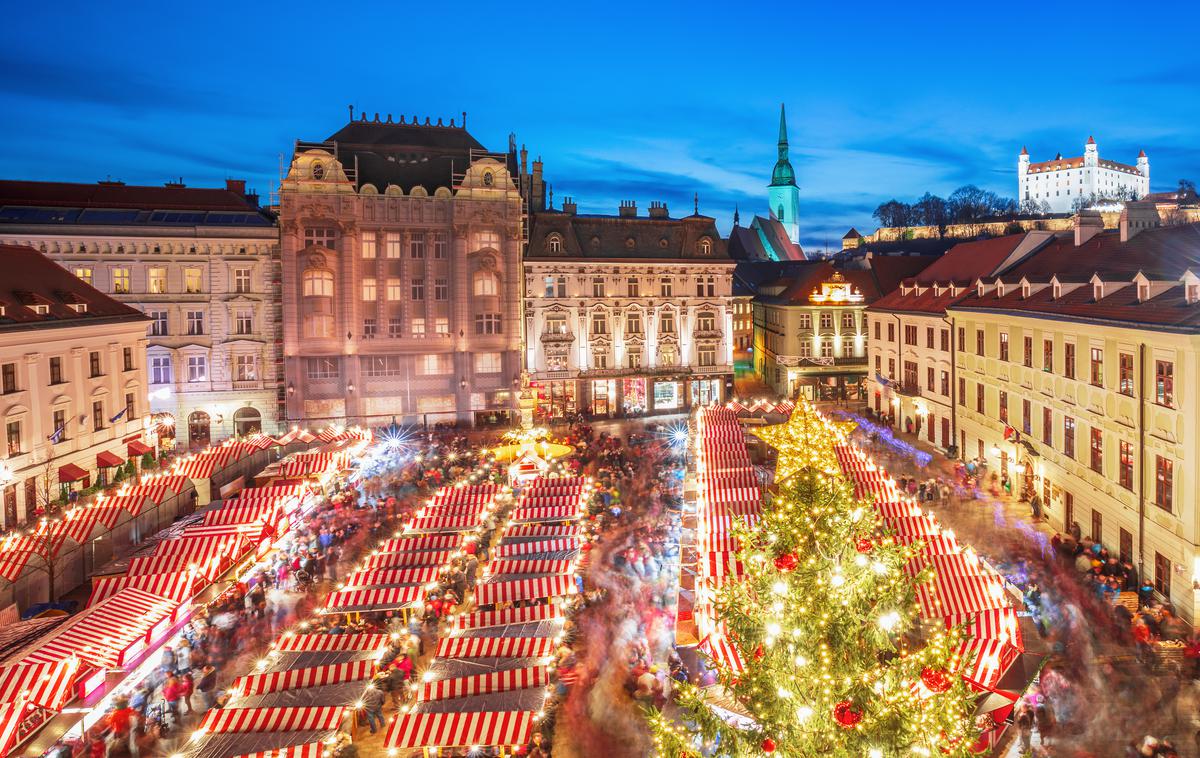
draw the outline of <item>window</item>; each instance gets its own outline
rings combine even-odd
[[[660,281],[660,297],[673,297],[673,282],[671,278],[667,277],[663,277]]]
[[[16,363],[5,363],[0,368],[0,387],[4,394],[13,393],[17,391]]]
[[[501,334],[501,319],[500,314],[493,314],[477,314],[475,317],[475,333],[479,335]]]
[[[1155,361],[1155,392],[1157,404],[1168,407],[1173,407],[1173,363],[1166,361]]]
[[[402,375],[400,356],[392,355],[384,355],[382,356],[372,356],[360,358],[361,373],[367,377],[385,377]]]
[[[372,317],[373,318],[364,318],[363,323],[363,337],[368,339],[373,338],[377,335],[377,319]]]
[[[904,345],[916,346],[917,342],[917,334],[918,330],[915,325],[904,325]],[[826,316],[829,314],[821,313],[822,328],[826,328]],[[830,322],[832,319],[830,316]]]
[[[425,322],[425,318],[413,318],[411,321],[411,335],[415,338],[422,338],[426,336]],[[396,334],[392,336],[400,336]]]
[[[1119,353],[1119,377],[1118,390],[1121,395],[1133,396],[1134,392],[1134,359],[1132,354],[1128,353]]]
[[[475,296],[493,296],[498,294],[498,282],[497,277],[493,272],[487,271],[479,271],[475,273],[473,281],[473,291]]]
[[[627,296],[633,298],[639,297],[640,293],[639,280],[634,277],[627,278]]]
[[[1064,376],[1069,379],[1074,379],[1076,375],[1076,358],[1075,345],[1072,343],[1064,343]]]
[[[1154,559],[1154,588],[1160,595],[1169,600],[1171,593],[1171,564],[1170,560],[1156,551]]]
[[[927,389],[932,394],[935,390],[935,369],[932,367],[927,367],[927,383],[926,381]]]
[[[1046,372],[1051,372],[1053,368],[1054,350],[1053,341],[1049,339],[1045,339],[1043,342],[1043,363],[1042,370]]]
[[[976,383],[976,411],[981,414],[985,412],[985,389],[983,383]]]
[[[20,421],[13,421],[6,424],[6,432],[7,456],[12,457],[21,454],[22,450],[22,444],[21,425]]]
[[[877,319],[874,323],[874,340],[878,342],[881,340],[881,327],[880,323]],[[803,314],[801,317],[802,328],[810,328],[810,322],[807,314]]]
[[[167,292],[167,272],[165,268],[159,267],[152,267],[148,269],[147,282],[148,292],[152,294],[163,294]]]
[[[187,335],[204,335],[204,311],[186,311],[187,323]]]
[[[94,401],[92,404],[92,423],[93,431],[98,431],[103,429],[105,424],[105,417],[102,401]]]
[[[950,393],[950,373],[944,370],[940,372],[940,394],[949,399]]]
[[[1100,511],[1092,509],[1091,514],[1091,539],[1096,542],[1103,543],[1103,519]]]
[[[337,359],[332,357],[311,357],[306,359],[306,375],[309,380],[319,380],[336,379],[339,375],[339,365]]]
[[[958,349],[965,351],[966,347],[965,338],[965,327],[958,327],[957,340],[958,338]]]
[[[544,333],[555,334],[567,334],[567,319],[565,315],[559,314],[548,314],[545,321]]]
[[[697,350],[697,358],[698,366],[704,367],[716,365],[716,351],[710,348],[702,348]]]
[[[958,380],[958,403],[962,406],[966,407],[966,379],[960,377]]]
[[[1032,367],[1033,363],[1033,341],[1031,336],[1025,336],[1023,339],[1023,365],[1026,367]]]
[[[950,352],[950,348],[949,339],[950,333],[949,329],[941,329],[940,334],[940,349],[944,352]]]
[[[1052,445],[1053,413],[1051,407],[1044,407],[1042,414],[1042,442],[1047,445]],[[1072,427],[1073,429],[1073,420]]]
[[[888,377],[892,377],[896,376],[896,367],[894,358],[888,358]]]
[[[89,376],[94,378],[102,375],[100,353],[97,351],[91,351],[89,354]]]
[[[67,440],[66,427],[66,414],[65,410],[54,410],[52,416],[52,427],[56,437],[51,438],[55,445]]]
[[[247,268],[237,268],[233,270],[234,293],[247,294],[251,292],[251,269]]]
[[[675,313],[667,311],[662,313],[659,317],[660,332],[664,334],[674,334],[676,331],[676,326]]]
[[[207,376],[207,360],[205,356],[189,356],[187,360],[188,373],[187,378],[187,382],[201,382],[206,380]]]
[[[606,296],[606,290],[605,279],[597,277],[592,279],[592,296],[602,298]]]
[[[398,317],[390,317],[388,321],[388,336],[391,338],[400,338],[403,334],[402,326],[403,322],[402,318]],[[422,326],[422,330],[421,334],[413,333],[412,337],[424,337],[423,327],[424,323],[423,319],[413,319],[414,328],[416,322],[420,321]]]
[[[702,277],[697,279],[697,296],[703,297],[707,296],[710,297],[715,296],[715,277],[710,277],[704,278]]]
[[[433,251],[433,257],[436,259],[446,259],[448,254],[448,240],[445,232],[434,232],[432,235]]]
[[[1007,425],[1008,419],[1008,393],[1003,390],[999,392],[999,420]]]
[[[1090,383],[1094,386],[1103,387],[1103,350],[1100,348],[1091,348],[1090,353]]]
[[[549,253],[556,254],[561,253],[562,249],[562,238],[556,234],[550,234],[547,239],[547,250]]]
[[[976,355],[981,356],[985,355],[985,340],[984,331],[980,329],[976,329]]]
[[[409,240],[410,258],[415,259],[425,259],[425,234],[422,232],[413,232]]]
[[[806,331],[811,330],[812,325],[811,314],[807,313],[801,313],[799,316],[799,329]],[[876,329],[877,331],[880,325],[876,322]]]
[[[89,285],[93,285],[93,270],[89,267],[78,267],[73,270],[74,275],[82,281]]]
[[[253,334],[253,309],[239,309],[235,314],[235,332],[239,335],[248,335]]]
[[[185,292],[189,294],[196,294],[202,292],[202,269],[194,267],[189,267],[184,269],[184,274]]]
[[[377,294],[376,279],[372,277],[373,278],[365,278],[361,279],[362,297],[363,301],[373,302],[377,300]]]
[[[361,251],[363,259],[373,259],[377,257],[377,236],[375,231],[363,231],[361,241]]]
[[[235,381],[247,382],[252,381],[257,381],[257,363],[256,356],[252,355],[239,355],[235,357]]]
[[[1133,562],[1133,534],[1122,527],[1119,531],[1119,559],[1123,562]]]
[[[1103,475],[1103,430],[1093,427],[1090,431],[1090,466],[1092,470]]]
[[[926,349],[934,349],[934,333],[935,331],[933,327],[926,327]],[[853,321],[852,314],[844,314],[851,316],[851,328],[853,325]]]
[[[61,357],[50,357],[49,362],[50,384],[53,385],[63,383],[62,361]]]
[[[149,331],[149,336],[168,336],[168,315],[167,311],[148,311],[146,314],[151,320]]]
[[[626,316],[626,320],[625,331],[627,335],[640,335],[642,332],[642,321],[641,314],[636,312],[629,312]]]
[[[152,356],[150,359],[150,380],[151,384],[168,384],[172,383],[172,366],[170,357],[166,356]]]
[[[385,256],[389,259],[397,259],[401,258],[402,244],[401,234],[395,232],[387,232],[385,239]]]
[[[999,335],[999,354],[1000,360],[1008,362],[1009,358],[1009,335],[1005,332],[1001,332]]]
[[[712,248],[712,242],[707,238],[702,238],[698,243],[698,253],[701,255],[707,255],[711,254]]]
[[[1173,460],[1160,456],[1156,456],[1155,467],[1155,505],[1171,513],[1173,504]]]
[[[887,323],[887,341],[890,343],[895,341],[895,324],[891,323]]]
[[[126,347],[123,350],[123,371],[134,371],[133,352],[132,348]]]
[[[1133,486],[1133,447],[1131,442],[1123,441],[1119,441],[1119,483],[1122,487],[1132,490]]]
[[[127,268],[114,268],[112,271],[112,281],[113,293],[118,294],[129,294],[131,290],[130,281],[130,270]]]
[[[494,230],[485,230],[475,233],[475,245],[476,249],[489,248],[499,250],[500,246],[500,233]]]
[[[443,354],[428,354],[418,357],[417,366],[417,375],[442,375],[450,373],[450,356]]]
[[[1032,405],[1030,399],[1022,399],[1022,432],[1027,435],[1031,434],[1032,424]]]
[[[1075,456],[1075,431],[1076,425],[1073,417],[1064,416],[1063,422],[1064,430],[1063,451],[1066,456],[1073,459]]]
[[[448,279],[440,278],[435,280],[434,285],[434,301],[446,301],[448,298]]]
[[[337,231],[333,228],[305,228],[304,233],[305,247],[314,246],[318,246],[331,249],[335,249]],[[313,164],[315,168],[318,164]]]
[[[631,351],[626,354],[627,360],[627,367],[631,369],[637,369],[642,367],[642,356],[640,351]]]
[[[333,284],[334,278],[331,271],[314,269],[307,269],[302,276],[303,296],[314,296],[329,297],[333,295]]]
[[[918,368],[916,362],[910,361],[903,361],[903,382],[905,388],[918,389]]]
[[[716,330],[716,325],[715,314],[711,311],[706,310],[699,313],[697,317],[697,331],[704,332],[712,332]]]
[[[479,353],[475,354],[475,374],[497,374],[501,372],[501,354],[496,352],[490,352],[488,353]]]
[[[411,282],[410,288],[411,292],[411,299],[415,301],[423,301],[425,298],[424,278],[414,278]]]

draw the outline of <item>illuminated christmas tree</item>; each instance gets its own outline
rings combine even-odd
[[[848,431],[801,404],[789,422],[756,432],[778,451],[777,492],[764,504],[762,518],[753,529],[737,529],[744,579],[725,584],[716,594],[715,616],[729,643],[740,654],[743,670],[717,663],[724,711],[737,710],[746,717],[732,725],[711,708],[720,688],[705,690],[686,683],[678,691],[679,714],[650,713],[650,722],[660,755],[679,758],[709,754],[724,756],[840,756],[859,758],[968,755],[977,735],[973,717],[976,697],[957,674],[965,663],[955,656],[962,636],[957,630],[921,627],[911,579],[902,570],[919,546],[900,546],[882,532],[869,503],[855,499],[853,486],[841,478],[833,447]]]

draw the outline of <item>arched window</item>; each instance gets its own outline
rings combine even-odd
[[[325,170],[324,166],[321,162],[317,161],[312,163],[311,170],[311,175],[314,180],[322,180],[325,174]]]
[[[780,204],[777,210],[777,218],[780,222],[784,222],[784,205]]]
[[[547,239],[547,251],[554,254],[561,253],[562,249],[562,237],[557,234],[552,234]]]
[[[249,406],[238,409],[233,416],[235,428],[235,433],[240,436],[252,434],[261,431],[261,415],[259,411]]]
[[[700,255],[709,255],[712,251],[712,241],[706,237],[698,241],[698,251]]]
[[[209,414],[203,411],[195,411],[188,416],[189,441],[190,445],[195,448],[200,448],[208,445],[211,435]]]
[[[483,185],[486,187],[492,187],[494,184],[494,174],[490,171],[485,171],[483,174]]]
[[[493,296],[498,294],[498,278],[495,273],[488,271],[477,271],[474,276],[473,287],[474,295],[479,296]]]
[[[302,278],[303,284],[303,295],[308,296],[332,297],[333,293],[333,275],[330,271],[318,269],[309,269],[304,271]]]

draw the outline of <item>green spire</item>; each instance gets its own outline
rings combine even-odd
[[[781,103],[778,143],[777,142],[778,158],[772,176],[771,186],[795,186],[795,175],[788,156],[788,143],[785,110],[784,105]]]

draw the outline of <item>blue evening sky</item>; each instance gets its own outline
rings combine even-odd
[[[692,193],[727,232],[735,202],[744,216],[765,212],[765,188],[774,160],[779,102],[787,103],[793,161],[802,193],[802,241],[807,248],[834,245],[849,226],[872,230],[871,209],[891,197],[908,200],[927,190],[944,195],[967,182],[1013,197],[1017,152],[1027,143],[1034,161],[1078,153],[1092,133],[1103,157],[1132,163],[1140,147],[1150,155],[1153,190],[1170,190],[1182,176],[1200,181],[1200,66],[1194,45],[1200,4],[1058,3],[741,3],[691,2],[418,3],[403,1],[363,3],[24,3],[12,7],[0,59],[0,178],[158,183],[182,176],[190,185],[214,185],[239,176],[265,194],[275,187],[280,163],[295,139],[322,140],[346,122],[348,103],[367,111],[454,117],[466,109],[471,132],[491,149],[503,150],[510,131],[544,160],[557,202],[571,194],[585,211],[615,212],[620,199],[666,200],[675,216],[691,212]]]

